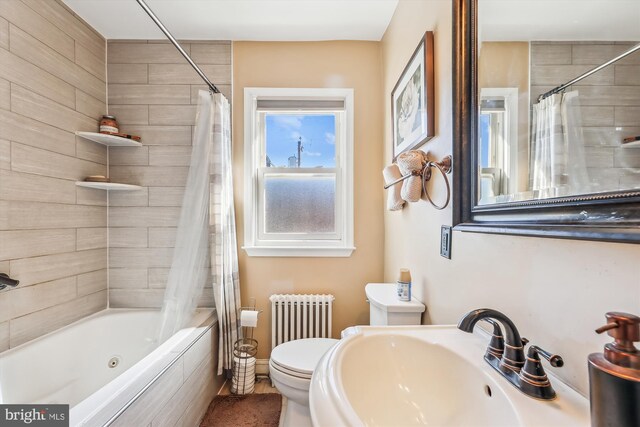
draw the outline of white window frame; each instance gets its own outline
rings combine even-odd
[[[507,180],[507,185],[500,190],[508,194],[515,194],[517,190],[518,166],[518,120],[518,103],[519,91],[517,87],[505,87],[503,88],[481,88],[480,99],[494,97],[500,97],[504,98],[505,104],[505,111],[503,127],[504,129],[504,137],[508,138],[507,142],[500,150],[501,154],[500,163],[504,165],[503,173]],[[504,153],[505,148],[508,152]]]
[[[251,88],[244,88],[244,249],[249,256],[270,257],[349,257],[354,249],[354,199],[353,168],[354,134],[353,127],[354,109],[353,89],[325,88]],[[262,164],[265,154],[264,136],[262,132],[264,127],[259,120],[265,115],[259,112],[257,106],[258,100],[339,100],[344,102],[344,111],[336,121],[336,133],[340,132],[339,142],[336,146],[336,169],[320,168],[301,168],[295,171],[304,174],[317,174],[336,173],[336,233],[332,235],[303,234],[297,236],[287,235],[289,239],[276,235],[272,238],[262,233],[260,213],[261,197],[259,189],[265,172],[277,174],[280,168],[265,168]],[[314,114],[309,110],[304,110],[305,114]]]

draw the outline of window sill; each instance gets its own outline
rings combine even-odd
[[[354,247],[311,247],[281,246],[243,246],[242,249],[246,251],[247,255],[253,257],[350,257],[352,253],[356,248]]]

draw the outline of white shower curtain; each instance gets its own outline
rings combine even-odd
[[[219,375],[225,369],[231,369],[233,344],[239,338],[240,330],[239,325],[240,299],[231,162],[230,109],[227,99],[221,94],[212,94],[206,91],[200,91],[190,166],[177,233],[173,259],[165,293],[159,337],[161,342],[186,325],[193,315],[204,287],[212,282],[220,329],[219,358]]]
[[[193,138],[190,166],[182,204],[172,262],[167,282],[162,310],[159,337],[160,342],[164,341],[188,323],[193,315],[204,286],[211,281],[209,266],[209,236],[210,160],[212,154],[214,114],[212,99],[208,92],[200,91],[199,101]]]
[[[218,374],[222,374],[224,370],[232,370],[233,354],[233,345],[241,336],[241,331],[239,319],[241,305],[240,298],[237,247],[232,175],[232,152],[229,103],[223,95],[216,93],[213,97],[213,140],[214,152],[212,168],[210,218],[212,250],[212,259],[211,263],[214,280],[214,296],[219,326],[219,351]]]
[[[582,124],[578,92],[574,91],[568,93],[551,95],[534,105],[533,112],[530,163],[530,189],[537,191],[537,198],[543,198],[556,197],[589,192],[589,184],[586,166],[582,133]]]

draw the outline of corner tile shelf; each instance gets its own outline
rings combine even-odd
[[[632,141],[634,142],[624,143],[622,145],[623,148],[627,148],[631,147],[640,148],[640,141]]]
[[[75,134],[83,138],[106,146],[127,147],[139,147],[143,145],[139,142],[135,141],[131,139],[119,137],[118,136],[92,132],[77,131]],[[111,191],[133,191],[142,188],[141,186],[127,184],[106,182],[97,182],[77,181],[75,185],[81,187]]]
[[[76,181],[76,186],[97,189],[107,190],[122,191],[132,191],[137,190],[142,188],[141,186],[126,184],[106,182],[96,182]]]
[[[143,145],[139,142],[135,141],[131,139],[124,138],[113,135],[103,134],[101,133],[79,131],[75,133],[76,135],[103,145],[110,146],[122,146],[139,147]]]

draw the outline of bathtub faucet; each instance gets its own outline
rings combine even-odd
[[[18,280],[12,279],[6,274],[4,273],[0,273],[0,290],[4,289],[7,287],[14,287],[18,286],[19,282]]]
[[[471,334],[476,323],[481,320],[488,320],[493,326],[493,336],[484,358],[489,364],[513,385],[525,394],[538,399],[547,400],[554,399],[556,395],[541,364],[540,355],[547,360],[554,367],[563,367],[563,361],[560,356],[550,353],[534,345],[530,346],[525,364],[524,347],[529,341],[521,337],[513,322],[504,314],[492,309],[478,309],[470,312],[462,318],[458,325],[458,329]],[[505,332],[505,338],[503,343],[501,330],[498,323],[502,325]]]

